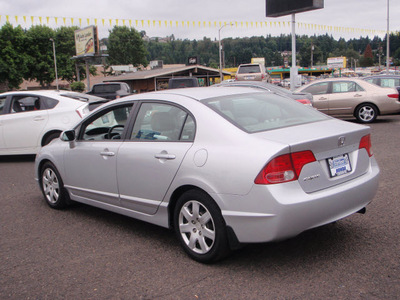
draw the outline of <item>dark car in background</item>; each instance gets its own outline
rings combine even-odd
[[[289,90],[264,81],[223,81],[222,83],[214,86],[232,86],[245,87],[249,87],[266,90],[266,91],[275,93],[282,96],[289,97],[303,104],[311,106],[313,105],[313,97],[311,93],[299,92],[294,92]]]
[[[96,96],[111,100],[124,97],[129,95],[132,94],[131,89],[127,83],[123,82],[103,82],[105,83],[94,84],[92,87],[91,91],[87,92],[87,94]]]
[[[176,77],[178,78],[173,78],[169,79],[168,84],[168,89],[185,88],[193,87],[197,87],[199,86],[198,79],[194,77]]]

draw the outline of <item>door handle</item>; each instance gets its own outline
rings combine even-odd
[[[44,117],[40,116],[36,116],[35,118],[34,116],[34,121],[43,121],[44,119]]]
[[[160,154],[155,154],[155,156],[154,157],[158,159],[172,160],[176,158],[176,155],[164,153],[158,153]]]
[[[361,97],[363,96],[359,94],[355,94],[354,97]]]
[[[106,151],[102,151],[104,152],[100,152],[101,157],[102,156],[105,156],[110,157],[115,156],[115,153],[114,152]]]
[[[319,100],[326,100],[328,99],[324,97],[320,97]]]

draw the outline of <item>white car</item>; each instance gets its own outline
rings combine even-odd
[[[85,116],[97,105],[106,102],[101,98],[78,93],[66,91],[18,91],[0,94],[0,155],[36,154],[42,146],[46,145],[53,139],[59,136],[61,132],[69,128],[79,121]]]

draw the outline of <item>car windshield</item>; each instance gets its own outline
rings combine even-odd
[[[201,101],[206,105],[221,115],[237,127],[247,132],[251,133],[304,124],[318,121],[327,120],[329,117],[311,108],[287,98],[275,94],[257,93],[242,94],[208,99]]]
[[[244,66],[240,66],[239,70],[238,71],[239,74],[250,73],[261,73],[260,66],[256,65],[246,65]]]

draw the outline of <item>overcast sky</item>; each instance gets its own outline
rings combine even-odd
[[[100,38],[106,37],[110,28],[118,21],[118,25],[131,25],[139,31],[145,30],[149,37],[162,37],[174,34],[176,38],[186,39],[218,38],[219,28],[226,23],[232,22],[233,26],[228,25],[221,29],[221,38],[234,37],[244,37],[286,34],[290,33],[289,21],[292,17],[265,18],[265,0],[203,0],[199,1],[179,0],[101,0],[92,1],[72,0],[0,0],[0,26],[6,22],[7,18],[13,25],[18,24],[24,27],[32,26],[32,16],[34,24],[40,24],[40,16],[42,24],[52,27],[74,24],[83,27],[90,25],[94,25],[97,19]],[[342,37],[346,39],[369,35],[371,38],[374,34],[384,37],[387,27],[387,0],[325,0],[324,9],[296,14],[296,34],[317,35],[326,33],[331,34],[336,38]],[[390,14],[390,31],[400,31],[400,0],[389,0]],[[320,27],[314,26],[306,24],[320,25]]]

